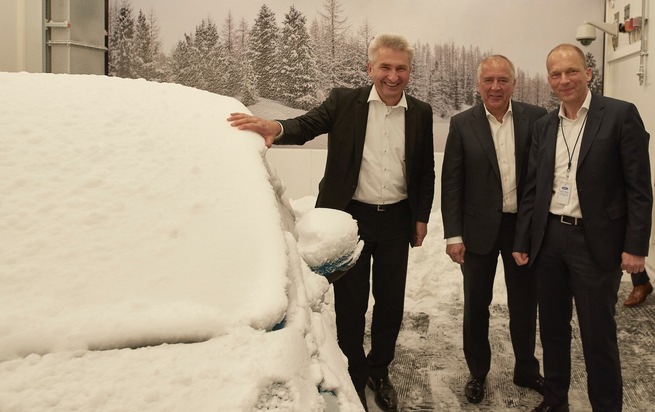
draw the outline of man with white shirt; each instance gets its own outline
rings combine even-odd
[[[373,39],[368,50],[368,73],[373,82],[372,86],[356,89],[336,88],[323,103],[305,114],[293,119],[273,121],[238,113],[232,114],[228,119],[233,126],[261,134],[269,147],[273,144],[303,144],[317,136],[328,132],[328,151],[324,177],[320,183],[316,206],[347,211],[358,222],[359,234],[365,245],[357,262],[346,275],[334,283],[336,320],[339,345],[348,359],[350,376],[366,409],[365,388],[367,384],[375,393],[376,404],[385,411],[397,411],[397,396],[389,377],[389,366],[394,358],[396,340],[402,323],[409,245],[421,246],[426,234],[434,193],[433,117],[431,106],[408,95],[404,91],[409,81],[413,50],[404,37],[385,33]],[[364,350],[365,315],[368,307],[371,274],[374,301],[371,330],[371,348],[367,355]]]
[[[464,352],[470,375],[464,389],[467,400],[472,403],[479,403],[485,398],[485,383],[491,362],[491,350],[489,340],[489,306],[492,300],[493,288],[499,253],[503,261],[509,316],[509,329],[515,357],[513,380],[516,385],[529,388],[543,394],[543,379],[539,372],[539,363],[535,356],[537,302],[536,277],[526,268],[518,268],[512,256],[518,200],[522,192],[524,175],[533,127],[537,119],[546,114],[546,109],[511,100],[515,84],[515,71],[512,62],[502,55],[493,55],[483,60],[478,66],[477,87],[483,103],[452,117],[443,159],[441,209],[447,246],[446,252],[454,262],[461,265],[464,289],[463,338]]]
[[[652,201],[649,155],[649,136],[635,106],[630,103],[591,93],[588,87],[591,76],[584,54],[576,45],[563,44],[554,48],[547,56],[547,76],[551,88],[561,101],[560,107],[538,121],[536,125],[531,148],[524,194],[519,205],[514,257],[519,265],[530,264],[537,276],[541,343],[543,347],[545,387],[544,400],[532,412],[569,412],[568,395],[571,373],[571,321],[574,300],[579,325],[587,376],[589,400],[594,411],[617,412],[622,410],[622,379],[615,316],[615,309],[623,269],[630,273],[643,272],[649,247]]]

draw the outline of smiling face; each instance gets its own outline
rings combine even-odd
[[[508,109],[510,100],[514,91],[515,79],[509,62],[503,58],[498,57],[488,59],[482,62],[480,67],[477,86],[478,91],[487,110],[500,121]]]
[[[575,116],[578,110],[583,104],[588,92],[588,83],[591,79],[591,68],[587,67],[583,54],[572,47],[558,47],[551,52],[547,59],[548,81],[552,90],[563,103],[567,116]]]
[[[408,52],[403,50],[396,50],[391,48],[383,47],[378,50],[374,61],[369,61],[367,65],[369,77],[371,78],[378,94],[384,103],[389,106],[394,106],[400,101],[403,92],[409,80],[411,69]]]

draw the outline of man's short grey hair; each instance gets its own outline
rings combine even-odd
[[[492,61],[496,61],[500,60],[505,61],[508,63],[510,70],[511,78],[513,81],[516,77],[515,68],[512,62],[508,58],[504,56],[499,54],[495,54],[487,57],[480,62],[477,68],[477,80],[480,81],[480,77],[482,72],[483,65]]]
[[[405,37],[396,34],[388,33],[377,35],[370,43],[368,49],[368,59],[369,63],[373,63],[377,59],[377,55],[380,48],[388,48],[399,51],[406,51],[408,54],[410,65],[411,65],[414,55],[414,50]]]

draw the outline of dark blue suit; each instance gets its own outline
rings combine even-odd
[[[553,186],[559,118],[556,110],[537,122],[532,141],[525,190],[519,208],[515,251],[529,254],[530,263],[538,277],[540,330],[544,352],[545,402],[552,406],[568,402],[571,367],[570,352],[573,299],[577,313],[587,372],[589,397],[594,411],[620,411],[622,403],[622,379],[614,316],[618,290],[622,273],[620,265],[622,252],[644,257],[648,254],[651,225],[652,196],[648,147],[649,136],[635,106],[626,102],[593,94],[580,146],[576,181],[583,222],[582,226],[568,226],[549,215]]]

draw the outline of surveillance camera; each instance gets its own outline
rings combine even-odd
[[[591,44],[596,38],[596,30],[592,25],[588,24],[583,24],[577,28],[576,34],[576,38],[583,46],[587,46]]]

